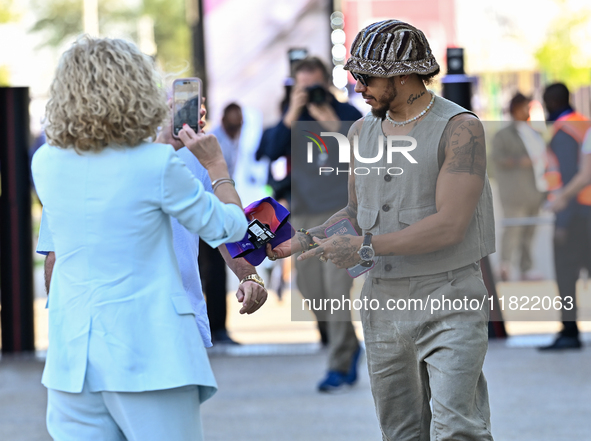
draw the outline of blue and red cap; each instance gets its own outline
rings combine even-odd
[[[253,202],[244,209],[245,214],[249,222],[256,219],[268,228],[276,236],[268,242],[273,248],[290,239],[295,233],[291,225],[288,221],[290,213],[286,208],[269,196],[258,201]],[[249,233],[247,232],[241,241],[226,244],[227,249],[232,258],[244,257],[252,266],[257,266],[262,263],[266,256],[266,247],[258,248],[249,240]]]

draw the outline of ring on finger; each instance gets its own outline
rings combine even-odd
[[[258,300],[254,299],[254,302],[258,305],[260,302]]]
[[[326,263],[327,261],[326,257],[324,255],[320,255],[319,259],[321,262]]]

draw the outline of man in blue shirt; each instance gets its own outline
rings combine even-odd
[[[201,270],[201,279],[207,302],[207,313],[213,342],[223,344],[239,344],[228,335],[226,326],[227,316],[227,303],[226,294],[227,280],[224,259],[218,250],[211,247],[204,241],[199,240],[199,266]],[[224,107],[221,125],[211,131],[212,135],[216,136],[227,164],[230,177],[234,179],[237,160],[239,151],[241,130],[243,123],[242,109],[235,102]]]

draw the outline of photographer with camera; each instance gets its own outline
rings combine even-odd
[[[295,83],[291,92],[288,106],[280,122],[269,133],[269,142],[265,153],[272,161],[282,156],[288,156],[288,169],[292,158],[291,139],[292,123],[303,121],[318,122],[321,131],[340,131],[342,123],[355,121],[363,115],[351,104],[339,102],[328,90],[330,83],[330,73],[324,63],[317,57],[306,57],[294,65],[293,72]],[[347,174],[317,177],[304,173],[292,173],[292,214],[291,223],[296,229],[308,225],[316,225],[322,223],[329,215],[347,202]],[[356,382],[357,376],[357,366],[360,354],[360,346],[348,311],[338,316],[329,317],[326,311],[314,311],[321,329],[325,327],[328,340],[329,358],[327,376],[317,385],[320,392],[330,392],[340,390]],[[338,298],[349,295],[352,281],[346,271],[340,270],[332,263],[323,263],[314,258],[304,261],[297,261],[295,265],[297,272],[297,285],[304,298],[315,299]],[[331,157],[320,155],[318,161],[325,161],[327,165],[336,160],[334,153]],[[305,150],[305,146],[296,146],[292,154],[302,154]],[[322,191],[318,191],[321,184]]]

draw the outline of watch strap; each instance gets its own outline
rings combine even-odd
[[[250,274],[242,279],[240,282],[240,284],[242,284],[247,281],[251,281],[258,284],[264,288],[265,288],[265,285],[263,279],[257,274]]]

